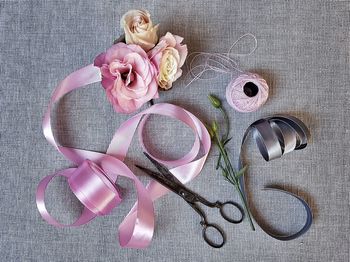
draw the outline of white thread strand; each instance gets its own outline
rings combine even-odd
[[[257,39],[253,34],[248,33],[239,37],[230,47],[227,53],[194,52],[188,55],[188,64],[187,62],[188,73],[192,78],[190,82],[185,86],[187,87],[195,81],[198,80],[209,80],[217,78],[221,74],[231,74],[231,80],[226,89],[226,98],[228,103],[236,110],[240,112],[250,112],[255,111],[266,102],[268,95],[268,86],[265,80],[256,74],[246,73],[239,67],[237,60],[231,57],[244,57],[249,56],[254,53],[258,46]],[[254,42],[253,48],[248,53],[232,53],[232,51],[244,38],[252,38]],[[214,76],[205,77],[205,72],[214,73]],[[234,72],[241,74],[234,80]],[[243,89],[250,89],[248,91]]]
[[[230,47],[226,53],[194,52],[190,53],[187,58],[188,63],[186,63],[188,71],[192,78],[190,82],[185,86],[187,87],[195,81],[198,80],[209,80],[214,79],[218,77],[218,75],[211,77],[203,77],[204,73],[209,72],[219,73],[224,74],[231,74],[234,72],[243,73],[244,71],[240,69],[236,60],[230,56],[243,57],[248,56],[255,52],[257,48],[257,40],[255,36],[251,33],[247,33],[239,37]],[[249,37],[254,40],[254,47],[249,52],[245,53],[232,53],[233,48],[243,39]],[[200,62],[204,59],[204,63]]]

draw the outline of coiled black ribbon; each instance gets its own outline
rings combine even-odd
[[[297,118],[290,116],[284,116],[278,115],[258,120],[249,126],[244,135],[242,140],[239,164],[239,169],[243,168],[242,154],[244,146],[248,136],[251,132],[261,154],[266,161],[268,161],[282,157],[285,154],[292,151],[302,149],[307,146],[307,140],[310,135],[308,129],[302,121]],[[305,209],[307,217],[304,225],[298,232],[288,235],[279,235],[272,232],[266,227],[264,226],[255,218],[256,223],[262,228],[262,230],[272,237],[279,240],[285,241],[292,240],[306,233],[312,224],[312,214],[311,209],[305,200],[290,192],[272,187],[267,187],[263,190],[269,190],[287,194],[299,200]],[[247,203],[247,195],[245,189],[245,185],[244,176],[241,176],[240,181],[242,191]]]

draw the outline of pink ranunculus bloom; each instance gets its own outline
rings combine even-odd
[[[106,91],[109,100],[116,112],[125,113],[131,113],[135,111],[148,101],[154,98],[158,98],[157,70],[154,64],[149,59],[145,51],[140,46],[132,44],[128,45],[124,43],[117,43],[108,49],[106,52],[102,53],[95,58],[94,65],[100,67],[102,76],[102,85]]]
[[[182,44],[183,38],[179,36],[170,34],[172,33],[167,32],[165,36],[161,37],[158,44],[154,48],[148,52],[148,55],[151,60],[154,65],[155,63],[158,72],[157,79],[158,85],[162,88],[167,90],[172,87],[172,83],[179,78],[182,74],[181,68],[184,63],[188,53],[187,46]]]

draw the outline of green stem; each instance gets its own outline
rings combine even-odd
[[[231,169],[231,171],[234,176],[235,172],[228,157],[226,150],[225,150],[223,145],[219,137],[217,132],[214,132],[215,134],[216,141],[218,145],[220,153],[221,153],[224,159],[224,161],[226,165],[229,169],[229,172]],[[237,180],[236,182],[238,182]]]
[[[249,211],[247,203],[243,194],[239,186],[239,182],[235,175],[234,176],[235,173],[227,154],[226,150],[225,150],[221,141],[219,137],[217,132],[214,132],[215,134],[216,141],[218,145],[219,149],[220,152],[223,157],[223,158],[229,173],[231,170],[231,176],[230,174],[231,180],[232,181],[229,180],[236,188],[239,194],[239,196],[243,204],[244,208],[245,211],[248,217],[250,225],[253,231],[255,231],[255,228],[252,220],[251,215]]]
[[[223,108],[224,107],[219,107],[219,109],[223,115],[225,120],[226,130],[225,134],[221,140],[221,141],[223,144],[225,140],[226,141],[229,135],[230,125],[229,118],[226,112]],[[222,156],[220,153],[217,161],[216,169],[220,168],[219,167],[219,165],[221,161]]]
[[[235,185],[237,191],[238,191],[240,198],[243,203],[246,214],[247,214],[250,225],[253,231],[255,231],[255,229],[251,216],[246,200],[239,186],[240,185]]]
[[[215,135],[216,141],[218,145],[221,156],[222,155],[227,168],[228,168],[229,173],[232,167],[229,160],[225,150],[223,147],[221,142],[218,136],[217,132],[215,132]]]
[[[230,126],[229,119],[227,114],[225,110],[221,107],[219,108],[223,115],[225,120],[226,127],[226,131],[224,136],[222,140],[226,140],[228,138]]]
[[[223,107],[220,106],[219,109],[223,115],[225,120],[226,130],[225,134],[221,140],[221,141],[223,144],[225,140],[226,141],[229,135],[230,125],[229,118],[226,112]],[[218,169],[221,161],[222,156],[220,153],[217,161],[216,169]]]

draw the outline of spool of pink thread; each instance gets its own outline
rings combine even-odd
[[[231,81],[227,87],[226,92],[226,98],[228,103],[236,110],[240,112],[251,112],[255,111],[261,107],[266,101],[268,97],[268,92],[269,88],[265,80],[257,74],[249,73],[244,73],[237,78]]]

